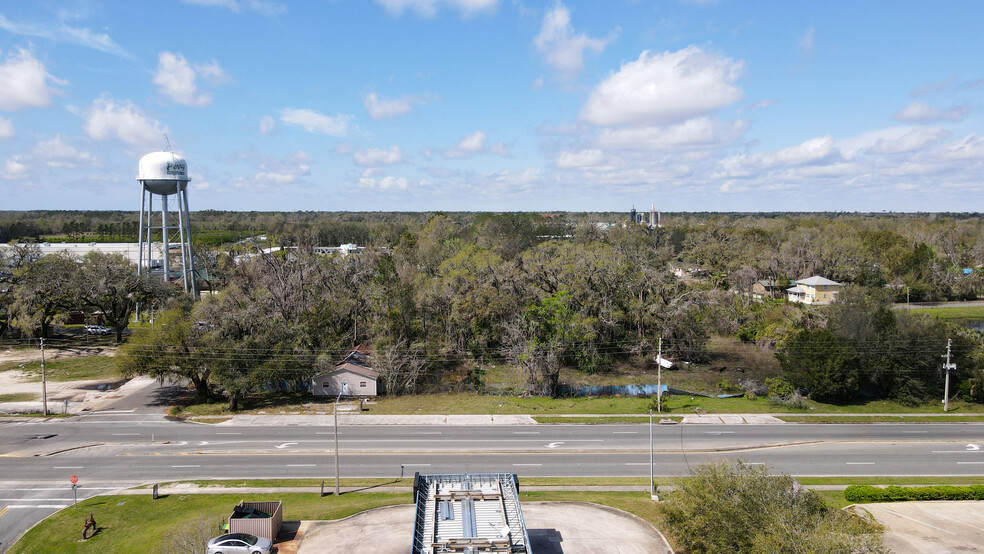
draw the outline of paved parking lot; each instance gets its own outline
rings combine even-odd
[[[885,526],[884,543],[892,551],[900,553],[918,552],[947,553],[959,553],[984,552],[984,501],[935,501],[931,502],[910,502],[863,504],[857,506],[868,511],[877,521]]]
[[[529,502],[521,505],[533,551],[539,554],[673,554],[663,537],[648,524],[626,513],[591,504],[555,502]],[[343,520],[327,522],[302,522],[299,543],[295,552],[327,554],[333,553],[370,552],[377,554],[405,554],[411,546],[414,505],[401,505],[367,511]],[[293,545],[279,545],[284,553],[295,551]]]

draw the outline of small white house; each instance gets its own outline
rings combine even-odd
[[[379,373],[372,369],[352,362],[343,362],[330,371],[315,375],[312,379],[312,391],[315,396],[336,397],[340,394],[346,397],[372,397],[377,396],[377,381]]]

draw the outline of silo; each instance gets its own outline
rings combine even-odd
[[[186,160],[172,152],[160,151],[145,155],[139,161],[137,179],[142,188],[139,239],[138,274],[148,273],[162,276],[166,282],[180,278],[184,284],[185,291],[197,296],[187,193],[187,183],[191,180],[188,176]],[[169,219],[168,198],[173,195],[177,198],[177,227]],[[153,258],[155,231],[159,232],[161,257],[159,266]],[[171,257],[172,245],[177,246],[180,253],[175,265],[180,264],[180,269],[172,268]],[[154,213],[154,196],[160,199],[160,215]],[[177,238],[173,233],[177,230]]]

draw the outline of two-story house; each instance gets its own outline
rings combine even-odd
[[[829,304],[835,299],[839,291],[841,284],[820,276],[813,276],[809,278],[796,281],[796,286],[786,290],[789,302],[798,302],[806,304],[824,305]]]

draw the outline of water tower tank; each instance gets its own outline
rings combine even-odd
[[[187,163],[185,159],[170,152],[161,151],[148,154],[141,158],[138,165],[138,175],[137,180],[141,182],[147,190],[155,194],[164,195],[174,194],[183,190],[189,180],[187,168]]]

